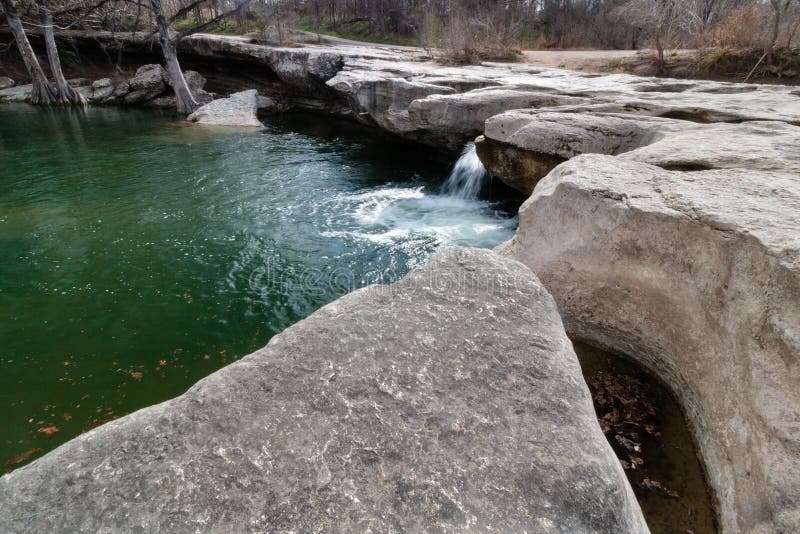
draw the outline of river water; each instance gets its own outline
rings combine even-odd
[[[199,379],[266,344],[270,337],[342,294],[371,282],[391,283],[450,243],[489,248],[509,238],[516,227],[515,204],[477,197],[474,160],[462,161],[456,179],[472,189],[443,189],[451,165],[439,163],[418,147],[394,143],[340,122],[300,116],[277,119],[260,131],[213,130],[179,124],[155,113],[102,109],[74,112],[5,105],[0,110],[0,471],[16,468],[95,425],[180,394]]]

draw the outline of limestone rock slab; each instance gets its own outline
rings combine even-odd
[[[486,121],[485,141],[478,143],[479,155],[487,168],[500,179],[530,195],[538,181],[562,161],[580,154],[594,153],[616,155],[626,159],[651,163],[667,169],[692,171],[727,168],[743,168],[797,173],[800,169],[800,151],[791,148],[800,144],[800,127],[781,122],[767,121],[753,121],[738,123],[701,123],[643,115],[616,113],[545,111],[525,109],[511,111],[493,116]],[[533,162],[522,167],[522,162]]]
[[[23,85],[15,85],[5,89],[0,89],[0,102],[11,102],[20,103],[28,101],[32,93],[32,84],[25,84]]]

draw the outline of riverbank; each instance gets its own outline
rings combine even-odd
[[[198,36],[182,43],[188,61],[212,63],[226,57],[263,74],[271,81],[255,88],[291,109],[309,109],[345,117],[402,138],[450,150],[482,134],[478,153],[497,178],[531,196],[520,210],[520,226],[513,239],[498,251],[528,266],[553,296],[568,334],[635,359],[671,387],[692,424],[712,486],[719,497],[722,529],[728,532],[799,529],[800,456],[789,444],[797,441],[799,324],[800,320],[800,233],[795,216],[800,206],[797,153],[800,107],[796,88],[589,74],[511,64],[487,64],[471,67],[444,67],[401,54],[330,47],[270,48],[238,39]]]

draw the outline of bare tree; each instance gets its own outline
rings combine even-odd
[[[84,98],[69,85],[63,73],[61,65],[53,28],[53,18],[46,4],[45,0],[37,0],[37,4],[40,15],[47,56],[51,73],[55,81],[57,92],[56,99],[58,103],[65,105],[74,105],[81,106],[86,104]]]
[[[771,64],[771,58],[777,44],[780,32],[782,19],[784,19],[791,6],[793,0],[770,0],[770,5],[772,9],[773,18],[772,25],[772,29],[770,39],[765,51],[767,54],[767,60],[768,64]]]
[[[618,17],[641,28],[650,39],[656,51],[658,72],[663,72],[665,60],[665,50],[674,46],[676,37],[687,30],[691,23],[691,12],[685,0],[629,0],[617,10]]]
[[[151,11],[155,19],[163,56],[167,66],[167,70],[175,95],[176,107],[179,114],[189,115],[199,106],[191,92],[186,81],[177,56],[177,45],[180,40],[195,33],[201,32],[240,12],[250,4],[251,0],[244,0],[231,10],[219,14],[207,21],[200,23],[176,33],[171,33],[170,24],[202,4],[206,0],[198,0],[190,3],[177,11],[168,21],[164,13],[161,0],[149,0]]]
[[[56,100],[56,92],[48,80],[31,46],[23,27],[13,0],[0,0],[8,23],[23,61],[32,81],[31,102],[35,104],[53,104]]]
[[[162,53],[165,60],[175,96],[176,106],[178,113],[187,115],[191,113],[197,108],[198,104],[190,90],[184,76],[177,57],[177,39],[171,38],[169,25],[163,12],[161,0],[149,0],[151,9],[156,21]]]

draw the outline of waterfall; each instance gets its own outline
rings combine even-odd
[[[442,188],[442,193],[448,196],[461,199],[476,199],[478,196],[488,176],[488,174],[477,155],[475,144],[470,141],[465,147]]]

